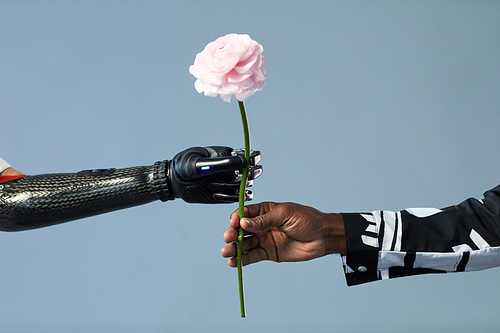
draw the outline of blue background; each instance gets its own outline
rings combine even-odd
[[[188,68],[207,43],[230,32],[246,33],[263,45],[268,77],[264,89],[246,100],[253,148],[261,150],[265,172],[254,184],[255,201],[295,201],[328,212],[354,212],[380,209],[399,210],[410,207],[445,207],[476,196],[499,184],[500,100],[500,1],[268,1],[0,1],[0,110],[1,156],[16,168],[28,174],[75,172],[83,169],[150,165],[193,145],[215,145],[244,146],[237,102],[228,103],[196,93]],[[189,205],[179,200],[166,203],[159,202],[39,230],[0,234],[0,332],[361,332],[438,332],[495,331],[500,323],[499,270],[457,274],[420,276],[347,287],[338,255],[329,256],[303,263],[261,263],[244,267],[247,319],[240,320],[236,273],[219,254],[229,217],[237,205]]]

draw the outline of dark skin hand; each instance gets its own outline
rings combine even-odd
[[[258,204],[245,206],[245,217],[241,221],[241,225],[248,236],[244,238],[242,250],[242,264],[246,265],[265,260],[269,260],[277,262],[292,262],[309,260],[329,254],[346,252],[346,246],[344,226],[342,216],[335,213],[324,213],[314,208],[293,203],[284,203],[265,202]],[[223,238],[228,245],[224,246],[221,251],[222,257],[229,258],[228,265],[236,268],[236,241],[240,222],[238,216],[238,209],[230,216],[230,228],[224,233]]]

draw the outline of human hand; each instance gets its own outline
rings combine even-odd
[[[249,236],[245,237],[242,246],[242,264],[246,265],[265,260],[269,260],[277,262],[292,262],[309,260],[329,254],[346,252],[346,245],[343,221],[340,214],[330,213],[324,213],[314,208],[293,203],[284,203],[265,202],[245,207],[245,218],[241,219],[241,226]],[[240,224],[237,210],[230,216],[230,228],[224,233],[223,238],[228,245],[224,246],[221,251],[222,257],[229,258],[228,265],[236,268],[236,241]]]
[[[244,150],[240,150],[236,151],[230,147],[218,146],[204,147],[193,147],[185,150],[177,154],[169,163],[168,181],[171,186],[172,193],[175,198],[180,198],[189,203],[227,203],[238,202],[240,185],[241,175],[247,163],[244,154]],[[260,161],[260,151],[252,151],[250,155],[250,165],[248,175],[247,188],[253,185],[253,179],[257,178],[262,172],[262,167],[256,164]],[[245,196],[246,200],[252,200],[252,192],[247,190]]]

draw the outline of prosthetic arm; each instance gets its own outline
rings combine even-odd
[[[214,146],[205,148],[199,147],[190,148],[176,155],[173,159],[156,162],[153,166],[146,166],[121,169],[102,169],[81,171],[77,173],[51,174],[28,176],[0,183],[0,231],[18,231],[39,228],[147,203],[158,200],[167,201],[180,198],[189,203],[205,203],[209,204],[238,202],[240,176],[246,166],[243,150],[236,151],[229,147]],[[252,185],[252,181],[262,173],[262,167],[256,164],[260,161],[260,152],[254,151],[251,155],[247,187]],[[251,200],[253,194],[247,189],[245,193],[246,200]]]

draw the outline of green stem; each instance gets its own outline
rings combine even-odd
[[[249,135],[248,124],[245,107],[243,101],[238,101],[242,122],[243,126],[245,146],[245,158],[247,162],[242,177],[240,186],[239,197],[239,219],[241,220],[244,216],[244,206],[245,196],[247,177],[249,169],[250,160],[250,139]],[[242,247],[244,234],[243,230],[240,225],[239,229],[237,241],[237,260],[238,280],[240,303],[241,318],[245,318],[245,308],[243,286],[243,277],[241,257],[242,253]]]

